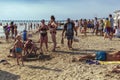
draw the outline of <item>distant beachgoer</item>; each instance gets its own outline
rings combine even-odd
[[[97,36],[98,35],[98,31],[99,23],[97,17],[95,17],[94,22],[94,27],[93,34],[94,32]]]
[[[39,22],[36,27],[38,30],[40,25],[39,24]]]
[[[65,22],[64,28],[62,33],[62,37],[64,37],[64,33],[66,30],[66,34],[68,42],[68,48],[71,49],[72,49],[73,38],[74,36],[74,30],[76,33],[76,37],[77,35],[77,31],[73,22],[71,22],[70,18],[68,18],[66,24]]]
[[[80,26],[80,32],[81,32],[83,25],[83,20],[81,18],[79,22]]]
[[[8,41],[10,32],[10,26],[8,26],[8,23],[4,26],[3,27],[6,39],[6,41]]]
[[[36,28],[36,24],[34,22],[34,31]]]
[[[103,36],[103,32],[104,24],[103,20],[101,18],[98,30],[99,31],[101,36]]]
[[[22,64],[23,65],[24,65],[23,62],[22,50],[23,48],[23,42],[21,40],[21,36],[19,35],[16,36],[16,41],[14,45],[15,49],[16,56],[17,60],[17,64],[20,65],[19,62],[20,57],[21,58]]]
[[[93,34],[94,28],[94,20],[92,18],[91,23],[91,31]]]
[[[27,29],[27,23],[24,23],[25,29],[26,31]]]
[[[32,25],[34,24],[30,23],[28,26],[28,29],[29,31],[32,30]]]
[[[87,22],[87,28],[90,29],[91,29],[91,23],[90,18]]]
[[[33,24],[31,22],[30,27],[31,31],[32,29]]]
[[[78,31],[79,25],[79,21],[77,20],[74,22],[76,30]]]
[[[18,33],[17,29],[17,25],[15,23],[14,27],[14,31],[15,37],[16,37]]]
[[[110,34],[111,32],[111,26],[110,22],[108,18],[106,18],[104,31],[105,32],[104,36],[104,40],[105,38],[109,38],[111,41],[112,38]]]
[[[11,32],[11,37],[14,38],[14,24],[13,20],[10,24]]]
[[[48,51],[48,37],[47,33],[48,27],[45,23],[45,20],[41,20],[41,24],[39,30],[38,30],[40,33],[40,47],[42,53],[43,51],[42,49],[43,43],[45,43],[47,51]]]
[[[84,19],[83,24],[83,32],[86,37],[87,33],[86,35],[87,30],[87,21],[88,20]]]
[[[53,43],[54,43],[53,50],[51,51],[55,51],[57,43],[56,42],[56,30],[58,25],[55,20],[55,17],[53,16],[51,16],[51,19],[49,23],[48,22],[48,26],[49,26],[52,39]]]
[[[109,13],[109,18],[111,29],[111,37],[113,37],[114,31],[115,30],[114,25],[114,20],[111,13],[110,15]]]

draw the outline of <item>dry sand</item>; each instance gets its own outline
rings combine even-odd
[[[57,39],[58,47],[56,52],[51,52],[52,48],[52,44],[53,45],[49,34],[49,51],[43,50],[46,52],[43,54],[47,54],[51,56],[53,58],[50,60],[46,60],[42,61],[42,60],[31,61],[27,61],[26,60],[24,68],[23,66],[17,66],[16,64],[16,60],[12,58],[7,58],[8,53],[9,55],[9,50],[12,45],[13,45],[13,41],[11,39],[9,43],[7,43],[3,40],[5,39],[0,39],[0,41],[3,43],[0,43],[0,61],[1,59],[5,59],[11,64],[2,65],[4,64],[0,63],[0,80],[120,80],[120,74],[114,73],[110,73],[114,66],[119,64],[100,65],[91,65],[87,64],[84,62],[72,62],[72,58],[75,57],[82,55],[85,55],[86,53],[91,54],[89,53],[94,53],[99,50],[111,51],[118,50],[120,49],[120,39],[116,38],[115,38],[111,41],[107,39],[105,40],[100,36],[94,36],[90,35],[86,37],[81,37],[83,36],[79,35],[80,41],[78,42],[74,42],[73,46],[74,48],[74,50],[69,50],[67,47],[66,38],[63,46],[61,43],[61,31],[58,31],[57,34]],[[37,34],[35,36],[34,34],[32,38],[34,41],[38,41],[38,39],[39,35]],[[40,45],[38,44],[37,44],[38,46]],[[39,51],[38,52],[39,54]]]

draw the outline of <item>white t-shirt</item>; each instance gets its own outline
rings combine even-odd
[[[75,27],[79,27],[79,22],[75,22]]]

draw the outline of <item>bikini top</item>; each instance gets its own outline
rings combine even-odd
[[[47,28],[43,27],[42,29],[41,27],[40,33],[47,33]]]

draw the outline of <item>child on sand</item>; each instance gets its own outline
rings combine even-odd
[[[16,41],[14,45],[15,49],[16,56],[17,60],[17,64],[20,65],[19,62],[19,58],[21,58],[22,64],[24,67],[23,61],[22,52],[23,46],[23,42],[21,40],[21,36],[19,35],[16,36]]]
[[[27,39],[26,43],[24,45],[24,54],[25,56],[31,54],[32,52],[33,50],[35,55],[36,54],[37,48],[36,46],[31,39]]]

